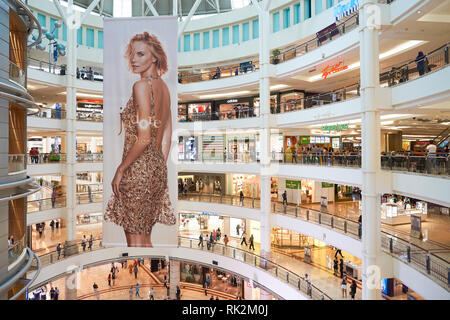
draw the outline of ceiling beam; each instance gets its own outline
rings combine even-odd
[[[67,21],[66,15],[63,9],[62,8],[60,3],[59,0],[53,0],[54,3],[61,17],[64,21]]]
[[[152,12],[153,16],[159,16],[158,12],[156,10],[150,0],[145,0],[145,2]],[[156,3],[156,0],[155,1]]]
[[[178,34],[178,38],[180,38],[191,19],[201,2],[201,0],[196,0],[196,1],[192,7],[191,8],[189,13],[187,17],[182,23],[181,27],[179,29]]]
[[[98,4],[100,0],[93,0],[86,10],[85,11],[82,16],[80,20],[80,26],[84,21],[85,19],[92,11]]]
[[[215,0],[216,4],[216,8],[218,13],[220,13],[220,7],[219,0]]]

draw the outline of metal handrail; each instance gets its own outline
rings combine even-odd
[[[41,268],[41,262],[40,260],[34,252],[28,247],[26,247],[27,254],[28,254],[30,258],[28,259],[27,263],[22,269],[11,278],[9,279],[5,282],[0,285],[0,292],[4,291],[5,290],[10,287],[21,278],[24,273],[30,268],[34,260],[36,259],[37,263],[37,269],[35,274],[31,280],[17,293],[8,300],[13,300],[15,299],[23,293],[36,279],[40,272]]]

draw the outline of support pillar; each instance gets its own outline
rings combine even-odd
[[[266,0],[261,7],[266,9],[259,10],[260,46],[259,60],[260,60],[259,86],[260,94],[260,121],[261,121],[259,134],[260,136],[261,154],[260,165],[260,199],[261,209],[260,232],[260,255],[266,259],[270,259],[271,248],[270,237],[271,228],[270,219],[271,212],[270,209],[270,174],[271,170],[270,165],[270,112],[270,60],[269,46],[270,28],[270,15]]]
[[[66,215],[66,255],[70,255],[78,253],[78,247],[76,243],[76,217],[75,213],[76,199],[76,172],[75,168],[76,162],[76,129],[75,125],[76,117],[76,89],[74,84],[76,77],[77,53],[76,39],[77,33],[75,19],[75,15],[70,14],[73,9],[69,1],[68,14],[67,29],[68,42],[67,51],[68,55],[67,60],[67,68],[68,72],[66,76],[67,80],[66,115],[66,152],[67,156],[66,165]]]
[[[176,300],[176,293],[177,285],[179,285],[180,279],[180,261],[170,260],[169,270],[170,272],[169,276],[170,286],[170,299],[172,300]]]
[[[362,266],[363,270],[362,275],[362,296],[363,300],[381,300],[381,272],[380,268],[381,248],[380,237],[381,233],[380,196],[377,192],[376,178],[380,171],[380,116],[378,108],[380,107],[378,98],[380,89],[379,76],[379,51],[378,30],[372,27],[373,23],[372,10],[376,4],[376,0],[363,0],[360,9],[360,42],[361,78],[362,124],[362,170],[363,174],[362,195],[362,243],[363,253]]]

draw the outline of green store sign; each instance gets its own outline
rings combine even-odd
[[[332,183],[322,182],[322,188],[333,188],[334,186],[334,184]]]
[[[300,189],[301,187],[301,181],[290,180],[286,180],[286,188],[289,189]]]
[[[327,132],[334,131],[338,131],[347,130],[348,128],[348,124],[336,124],[338,125],[322,126],[322,131]]]

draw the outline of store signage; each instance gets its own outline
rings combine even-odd
[[[347,130],[348,128],[348,124],[336,124],[338,125],[322,126],[322,131],[327,132],[334,131],[338,131]]]
[[[327,211],[328,203],[328,198],[323,196],[321,198],[321,212],[325,212]]]
[[[301,187],[301,181],[290,180],[286,180],[286,188],[289,189],[300,189]]]
[[[350,0],[343,4],[338,4],[334,9],[334,16],[336,21],[338,21],[343,18],[351,14],[359,9],[359,0]]]
[[[322,71],[322,78],[325,79],[327,78],[329,74],[333,73],[337,73],[348,69],[348,65],[343,65],[343,62],[341,61],[337,63],[332,65],[330,64],[325,67]]]
[[[410,235],[413,237],[420,239],[422,238],[421,225],[421,216],[412,214],[410,218],[411,218],[411,230]]]
[[[310,142],[310,137],[308,136],[301,136],[300,139],[300,144],[309,144]]]
[[[218,216],[218,214],[214,213],[202,212],[202,215],[214,216]]]
[[[322,188],[333,188],[334,186],[334,184],[332,183],[322,182]]]
[[[231,99],[227,100],[227,103],[234,103],[238,102],[238,99]]]

